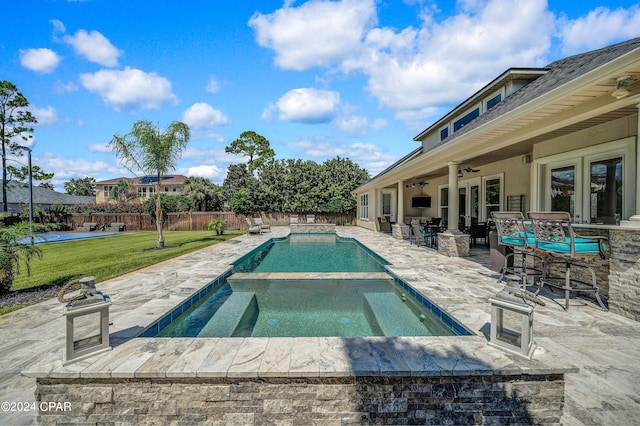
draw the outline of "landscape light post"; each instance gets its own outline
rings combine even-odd
[[[32,170],[32,152],[31,148],[21,146],[20,148],[28,152],[28,171],[29,193],[29,227],[31,243],[32,244],[34,243],[33,228],[33,193]]]

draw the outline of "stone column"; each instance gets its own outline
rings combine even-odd
[[[408,226],[404,224],[403,219],[404,221],[404,183],[402,180],[398,180],[397,183],[398,190],[397,201],[397,213],[396,224],[392,224],[392,237],[399,239],[407,239],[409,236]]]
[[[448,194],[449,199],[447,224],[448,228],[446,232],[438,234],[438,253],[451,257],[463,257],[469,255],[470,235],[461,233],[458,228],[459,210],[459,201],[458,170],[460,162],[448,162],[449,171]]]

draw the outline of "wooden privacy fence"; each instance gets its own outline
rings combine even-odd
[[[179,231],[198,230],[207,230],[208,222],[213,219],[224,220],[227,224],[227,230],[247,229],[245,215],[228,212],[184,212],[180,213],[168,213],[162,229]],[[127,231],[156,231],[156,222],[148,213],[92,213],[90,214],[73,214],[66,220],[73,230],[85,223],[96,223],[99,230],[102,225],[108,226],[112,223],[125,223]],[[339,226],[356,226],[355,211],[343,213],[315,214],[315,223],[333,223]],[[273,226],[289,226],[289,213],[265,212],[247,216],[254,217],[262,217],[263,221]],[[303,224],[307,213],[296,213],[300,216],[300,220]]]

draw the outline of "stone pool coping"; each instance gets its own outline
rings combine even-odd
[[[470,326],[475,336],[429,337],[378,337],[356,338],[323,337],[271,338],[146,338],[136,337],[142,330],[211,282],[212,278],[225,274],[233,261],[271,238],[287,236],[290,228],[274,228],[272,233],[247,237],[234,243],[228,242],[164,263],[158,267],[118,278],[111,287],[115,292],[105,289],[113,301],[111,333],[114,350],[63,366],[59,351],[46,360],[23,371],[24,375],[35,378],[83,379],[98,378],[130,378],[209,377],[232,378],[293,377],[404,376],[530,375],[561,374],[579,371],[569,361],[540,349],[532,361],[516,357],[489,346],[476,325]],[[121,300],[132,293],[131,280],[137,280],[142,288],[153,284],[152,298],[143,299],[123,310],[117,308]],[[404,280],[402,266],[391,271]],[[234,247],[222,256],[220,249]]]

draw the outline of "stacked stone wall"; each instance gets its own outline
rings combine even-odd
[[[111,424],[241,424],[508,424],[560,424],[564,402],[564,380],[562,375],[496,375],[491,376],[405,377],[288,378],[251,380],[205,379],[38,379],[36,396],[38,401],[67,403],[71,411],[40,411],[38,419],[42,424],[72,423]]]
[[[621,229],[612,230],[610,238],[612,249],[610,262],[609,291],[609,307],[610,311],[638,321],[640,321],[640,231],[636,230],[627,230]]]

